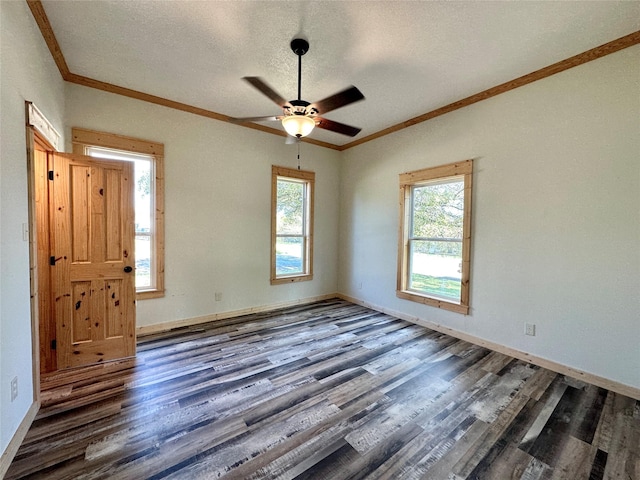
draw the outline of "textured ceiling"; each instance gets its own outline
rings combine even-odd
[[[364,128],[357,138],[366,136],[634,32],[640,30],[640,1],[509,1],[505,2],[475,1],[201,1],[183,0],[163,1],[43,0],[43,5],[70,71],[79,75],[235,117],[280,114],[278,107],[242,80],[242,76],[260,76],[285,98],[294,99],[297,94],[297,58],[288,47],[291,39],[301,34],[310,41],[310,51],[303,57],[302,98],[313,103],[353,84],[365,94],[366,100],[326,114],[327,118]],[[310,137],[342,146],[354,139],[316,128]]]

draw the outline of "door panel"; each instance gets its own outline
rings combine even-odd
[[[133,163],[97,160],[79,155],[52,154],[54,175],[52,186],[52,254],[55,258],[53,269],[53,294],[57,339],[57,360],[59,369],[96,363],[135,355],[135,282],[133,248],[134,236]],[[125,272],[125,267],[132,267],[130,272]]]

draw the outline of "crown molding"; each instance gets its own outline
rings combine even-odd
[[[450,104],[400,123],[342,146],[340,150],[345,150],[437,117],[515,89],[586,63],[627,48],[640,43],[640,30],[553,64],[512,80],[493,87]]]

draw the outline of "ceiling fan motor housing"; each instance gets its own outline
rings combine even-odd
[[[311,104],[309,102],[302,100],[291,100],[288,105],[285,106],[283,110],[286,115],[317,115],[318,113],[317,109],[312,106],[308,108]]]

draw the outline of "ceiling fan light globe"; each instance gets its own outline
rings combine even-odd
[[[315,127],[315,122],[313,118],[303,115],[289,115],[282,119],[282,125],[289,135],[300,138],[309,135]]]

